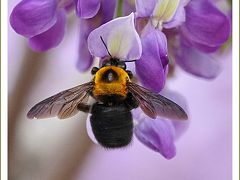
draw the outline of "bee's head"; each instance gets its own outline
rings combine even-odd
[[[127,61],[122,61],[116,58],[112,58],[108,59],[102,60],[102,62],[100,66],[100,68],[94,67],[93,67],[91,71],[92,75],[95,75],[99,69],[103,68],[104,67],[113,66],[123,69],[128,75],[130,79],[134,76],[133,75],[131,71],[125,69],[128,67],[126,67],[126,63],[125,62]]]
[[[126,71],[126,63],[123,61],[118,60],[120,59],[114,58],[108,58],[106,59],[102,59],[100,64],[100,68],[110,66],[115,66],[120,68]],[[96,67],[93,67],[91,72],[93,76],[95,73],[96,75],[96,72],[100,69]]]

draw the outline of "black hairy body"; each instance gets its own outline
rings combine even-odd
[[[85,112],[89,112],[92,114],[90,118],[91,125],[94,136],[101,145],[106,148],[117,148],[127,146],[131,142],[133,134],[133,120],[131,110],[139,106],[133,95],[129,92],[124,100],[116,101],[120,97],[112,95],[108,96],[104,96],[105,101],[102,103],[97,102],[92,105],[92,107],[88,105],[84,104],[79,104],[78,109]]]
[[[92,108],[92,112],[91,110],[92,115],[90,118],[91,125],[93,133],[97,140],[103,147],[110,148],[117,148],[122,147],[127,145],[131,142],[133,134],[133,122],[132,115],[129,108],[123,103],[111,106],[107,106],[104,104],[95,103]]]

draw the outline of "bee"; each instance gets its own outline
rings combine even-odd
[[[100,145],[107,148],[118,148],[126,146],[131,142],[133,135],[133,118],[130,110],[140,107],[145,114],[154,120],[158,116],[164,117],[172,119],[184,120],[188,118],[184,110],[174,102],[135,83],[131,81],[133,76],[132,72],[126,69],[126,62],[110,56],[110,58],[105,59],[100,67],[93,67],[91,72],[94,77],[91,81],[86,83],[61,92],[46,99],[40,102],[31,108],[27,115],[27,117],[31,119],[35,118],[39,119],[57,116],[59,119],[63,119],[71,117],[78,113],[80,111],[91,114],[90,121],[93,133]],[[97,101],[91,105],[86,103],[90,95]]]

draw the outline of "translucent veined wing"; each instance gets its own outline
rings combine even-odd
[[[27,117],[31,119],[35,118],[39,119],[43,118],[47,118],[51,117],[58,116],[58,118],[63,119],[70,117],[74,115],[78,112],[77,105],[82,102],[87,100],[89,96],[90,91],[93,89],[93,82],[89,82],[72,88],[61,92],[46,99],[40,102],[30,109],[30,110],[27,115]]]
[[[174,102],[164,97],[159,94],[152,92],[149,90],[135,83],[129,82],[128,83],[128,89],[129,91],[134,97],[138,102],[140,107],[144,112],[145,114],[154,119],[155,119],[157,115],[171,119],[185,120],[189,118],[188,117],[185,111],[178,105]]]

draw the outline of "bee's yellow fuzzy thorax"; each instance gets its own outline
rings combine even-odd
[[[124,69],[114,66],[106,66],[108,67],[103,67],[97,71],[97,72],[94,79],[95,85],[93,91],[94,96],[114,95],[119,95],[125,97],[127,94],[127,89],[126,85],[127,81],[130,81],[130,79],[127,73]],[[110,70],[114,71],[117,75],[117,79],[111,82],[108,82],[104,81],[103,77],[106,72],[108,71]]]

